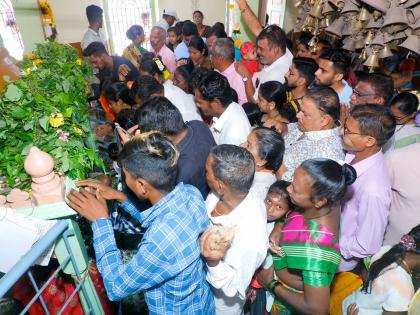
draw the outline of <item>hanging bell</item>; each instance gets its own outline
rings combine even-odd
[[[313,36],[309,42],[308,41],[308,45],[310,48],[315,47],[315,49],[318,42],[318,40],[317,36]]]
[[[385,45],[381,51],[380,52],[379,58],[380,57],[382,59],[392,56],[393,54],[391,50],[388,45]]]
[[[386,12],[390,6],[389,2],[386,0],[362,0],[360,1],[368,5],[381,12]]]
[[[404,39],[408,36],[407,35],[404,31],[400,32],[399,32],[394,35],[393,34],[393,39],[395,40],[399,40]]]
[[[414,24],[419,20],[420,14],[420,5],[419,5],[414,8],[407,10],[407,17],[410,24]]]
[[[356,41],[352,36],[348,36],[343,42],[344,44],[342,48],[348,51],[353,52],[356,50]]]
[[[333,7],[331,6],[329,2],[326,2],[324,5],[323,9],[322,10],[322,15],[326,15],[327,14],[335,11]]]
[[[383,33],[384,35],[383,40],[385,44],[388,43],[392,42],[394,39],[394,37],[387,32]]]
[[[344,22],[344,17],[341,16],[333,22],[330,26],[325,29],[326,32],[341,38],[342,36],[342,31],[344,27],[345,21]]]
[[[312,8],[309,14],[314,17],[320,19],[322,16],[323,3],[322,0],[318,0]]]
[[[294,4],[295,8],[301,7],[304,1],[305,0],[297,0],[299,1],[295,1]]]
[[[351,1],[347,0],[342,10],[341,9],[341,14],[353,12],[358,12],[360,8]]]
[[[303,24],[302,31],[307,32],[312,32],[314,30],[315,26],[316,19],[313,17],[309,15],[308,14]]]
[[[353,34],[353,28],[356,22],[354,19],[350,18],[348,19],[347,19],[342,30],[342,36],[349,36]]]
[[[377,51],[376,52],[374,49],[373,54],[370,54],[366,61],[365,60],[364,65],[370,68],[375,68],[379,67],[379,59]]]
[[[325,16],[321,21],[319,27],[320,29],[324,29],[330,26],[332,22],[332,16],[328,14],[328,15]]]
[[[358,58],[361,60],[363,60],[363,61],[367,59],[368,56],[367,53],[366,49],[363,49]]]
[[[329,3],[333,5],[335,7],[339,9],[343,8],[345,5],[345,1],[343,0],[329,0]]]
[[[376,20],[372,17],[369,21],[365,28],[365,29],[369,30],[370,29],[378,29],[382,27],[383,22],[383,18],[381,17]]]
[[[355,40],[355,48],[358,49],[363,49],[361,48],[365,47],[365,38],[362,34],[358,33],[360,34],[356,35]]]
[[[392,25],[392,31],[391,33],[397,32],[398,30],[402,30],[406,28],[407,28],[408,24],[407,14],[407,10],[402,7],[397,5],[397,1],[394,0],[391,4],[391,7],[387,10],[382,27],[391,27]]]
[[[405,8],[410,8],[415,6],[419,4],[420,4],[420,0],[409,0],[405,2],[404,5]]]
[[[352,33],[353,34],[355,34],[361,31],[363,27],[363,21],[362,21],[358,19],[358,21],[357,19],[353,26]]]
[[[417,53],[415,54],[420,54],[420,41],[418,36],[416,35],[409,35],[403,43],[398,46],[403,47],[411,51]]]
[[[383,47],[384,45],[384,37],[382,32],[378,31],[376,34],[376,35],[373,39],[371,43],[372,46],[376,46],[376,47],[378,46]]]
[[[370,30],[367,34],[366,38],[365,39],[365,43],[366,45],[370,45],[373,39],[375,34],[373,30]]]
[[[359,20],[362,21],[367,21],[371,18],[371,14],[370,13],[367,9],[366,7],[362,7],[360,10],[358,17]]]

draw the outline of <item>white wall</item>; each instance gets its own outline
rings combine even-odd
[[[192,20],[192,13],[196,10],[201,10],[204,15],[204,24],[208,25],[212,25],[217,22],[225,23],[226,9],[226,0],[158,0],[158,8],[159,16],[161,16],[164,8],[168,8],[175,9],[181,21],[187,19]]]

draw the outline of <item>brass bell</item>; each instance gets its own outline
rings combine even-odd
[[[361,31],[363,27],[363,21],[359,20],[358,20],[354,23],[352,31],[352,34],[355,34]]]
[[[370,68],[374,68],[379,67],[379,59],[377,51],[374,50],[372,55],[371,53],[365,62],[364,65]]]
[[[392,56],[393,54],[391,50],[388,45],[385,45],[383,49],[381,50],[379,58],[380,57],[382,59]]]
[[[324,29],[330,26],[332,22],[332,16],[330,15],[326,15],[321,21],[319,27],[320,29]]]
[[[353,12],[357,12],[359,11],[359,7],[355,5],[352,1],[347,0],[342,10],[341,9],[341,14]]]
[[[386,12],[390,6],[388,1],[386,0],[362,0],[360,1],[368,5],[381,12]]]
[[[418,36],[416,35],[409,35],[403,43],[398,46],[403,47],[411,51],[417,53],[415,54],[420,54],[420,41]]]
[[[330,2],[333,6],[338,8],[339,9],[343,8],[345,5],[345,1],[343,0],[329,0],[329,4]]]
[[[302,31],[309,32],[313,31],[315,27],[315,18],[309,15],[308,15],[305,20],[303,24]]]
[[[384,45],[384,37],[382,32],[378,31],[376,34],[376,35],[373,39],[371,43],[372,46],[378,46],[383,47]]]
[[[385,32],[384,35],[383,39],[384,43],[389,43],[393,41],[394,39],[394,37],[387,32]]]
[[[365,42],[367,45],[371,44],[371,43],[373,39],[375,34],[374,31],[370,30],[367,34],[366,39],[365,37]]]
[[[355,48],[358,49],[363,49],[361,48],[365,47],[366,42],[365,41],[365,37],[360,35],[357,35],[355,41],[356,39]]]
[[[294,6],[297,8],[301,6],[304,1],[305,0],[299,0],[294,2]]]
[[[383,18],[381,17],[376,20],[373,18],[371,18],[365,28],[366,29],[378,29],[382,27],[383,22]]]
[[[397,6],[397,1],[394,0],[391,4],[391,7],[387,10],[382,27],[394,26],[393,29],[394,32],[397,31],[395,24],[401,31],[401,27],[404,29],[407,27],[408,22],[406,9],[405,9],[401,6]]]
[[[359,14],[358,19],[361,21],[368,21],[370,19],[371,15],[367,9],[365,8],[367,7],[362,7]]]
[[[344,44],[342,48],[348,51],[353,52],[356,50],[356,43],[355,39],[351,36],[347,37],[346,37],[343,42]]]
[[[367,54],[366,49],[363,49],[358,58],[361,60],[364,60],[362,61],[366,60],[368,55]]]
[[[331,6],[329,2],[326,2],[324,5],[322,12],[322,15],[326,15],[327,14],[335,11],[332,6]]]
[[[344,17],[341,16],[333,22],[330,26],[325,29],[326,32],[336,36],[338,37],[342,37],[342,31],[344,27],[345,21],[344,22]]]
[[[321,18],[322,16],[323,3],[322,0],[318,0],[312,8],[309,14],[312,16],[316,18]]]
[[[354,26],[356,22],[354,19],[347,19],[342,30],[342,36],[348,36],[353,34],[352,31]]]
[[[317,36],[313,36],[309,42],[308,41],[308,46],[311,47],[316,47],[317,43],[318,43],[318,39]]]

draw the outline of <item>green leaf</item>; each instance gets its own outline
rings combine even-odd
[[[72,107],[68,107],[64,110],[63,115],[63,116],[67,118],[71,117],[71,116],[73,112],[73,108]]]
[[[22,92],[17,86],[13,84],[9,84],[6,92],[4,96],[7,99],[10,101],[15,102],[20,100],[22,96],[23,93]]]
[[[16,107],[11,113],[12,116],[17,119],[22,119],[30,115],[30,112],[20,107]]]
[[[23,124],[23,129],[26,131],[33,129],[34,125],[34,122],[32,121],[27,122],[24,126]]]
[[[33,145],[33,143],[30,143],[24,147],[21,152],[21,155],[26,156],[30,153],[29,152],[30,149]]]
[[[31,142],[33,141],[33,137],[29,134],[25,132],[19,131],[20,132],[15,132],[14,136],[15,136],[20,139],[24,141]]]
[[[62,172],[66,173],[69,170],[70,166],[69,159],[67,154],[65,154],[62,159],[62,161],[61,159],[62,164],[61,168]]]
[[[6,127],[7,125],[5,121],[4,120],[0,120],[0,129],[2,129]]]
[[[66,79],[64,79],[62,83],[63,91],[66,93],[68,93],[70,89],[70,82]]]
[[[49,124],[49,117],[47,116],[43,116],[43,117],[39,119],[39,123],[42,128],[45,132],[48,132]]]

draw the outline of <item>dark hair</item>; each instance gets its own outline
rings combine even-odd
[[[170,192],[175,186],[177,175],[177,163],[179,154],[176,148],[169,140],[159,133],[155,132],[147,134],[141,134],[136,136],[125,144],[119,155],[119,160],[123,168],[135,178],[141,178],[145,180],[157,190],[165,192]]]
[[[309,43],[313,36],[312,34],[305,32],[301,32],[297,41],[298,43],[304,45],[307,50],[309,50]]]
[[[228,81],[226,77],[219,73],[215,71],[210,71],[202,80],[198,89],[202,96],[206,101],[210,101],[219,100],[223,107],[227,108],[232,102],[232,95],[231,88]]]
[[[332,205],[340,201],[344,196],[346,192],[346,187],[352,184],[356,180],[357,176],[356,170],[352,166],[345,164],[342,166],[337,162],[330,159],[322,158],[317,158],[304,161],[299,167],[303,169],[313,180],[313,183],[311,187],[312,194],[312,198],[320,200],[324,199],[327,201],[327,205]]]
[[[204,56],[208,56],[208,50],[207,46],[204,41],[200,36],[193,36],[190,41],[188,45],[188,47],[191,47],[203,53],[204,51]]]
[[[304,78],[306,82],[306,86],[308,87],[314,81],[315,77],[315,73],[318,69],[318,65],[312,58],[300,57],[295,57],[292,62],[295,66],[300,76]]]
[[[192,62],[190,61],[189,61],[185,64],[177,67],[175,71],[176,72],[184,78],[188,85],[188,91],[190,94],[194,94],[194,91],[192,83],[192,79],[194,70],[194,66]],[[196,68],[199,69],[201,68]]]
[[[98,19],[102,17],[103,11],[104,10],[100,7],[96,5],[90,5],[86,7],[86,14],[88,21],[90,24],[97,21]]]
[[[294,208],[294,204],[291,201],[290,196],[287,190],[287,187],[290,186],[291,183],[287,181],[283,180],[281,180],[274,182],[269,188],[267,194],[270,193],[281,192],[283,199],[285,199],[288,203],[289,210],[291,210]]]
[[[198,67],[199,68],[194,68],[191,75],[191,85],[193,89],[198,89],[200,85],[202,80],[206,77],[211,70],[210,70],[206,68]]]
[[[108,56],[108,53],[103,43],[99,42],[91,42],[83,51],[83,55],[84,57],[88,57],[92,56],[99,57],[104,54],[107,54]]]
[[[136,110],[136,117],[137,123],[142,132],[147,132],[155,130],[165,135],[173,136],[178,134],[186,128],[185,124],[179,109],[172,104],[166,97],[153,97],[142,105]]]
[[[227,38],[217,38],[214,42],[212,48],[213,46],[214,57],[221,56],[230,61],[234,61],[235,57],[234,44],[231,39]]]
[[[286,35],[283,29],[280,27],[276,25],[269,25],[261,31],[257,38],[257,42],[263,39],[265,39],[269,42],[269,46],[274,45],[278,47],[284,52],[286,51]]]
[[[280,115],[285,118],[290,122],[296,122],[297,120],[296,116],[296,112],[292,106],[287,103],[287,97],[286,90],[285,86],[281,83],[277,81],[268,81],[260,85],[259,92],[264,99],[268,102],[274,102],[277,110]]]
[[[179,27],[173,26],[171,27],[169,27],[167,31],[168,32],[166,33],[173,32],[178,36],[182,35],[181,34],[181,29]],[[179,22],[175,25],[177,25],[181,22]]]
[[[198,30],[196,24],[190,21],[185,21],[185,22],[182,27],[182,35],[185,36],[190,36],[194,35],[195,36],[199,36]]]
[[[410,115],[416,112],[419,106],[419,100],[417,96],[410,92],[403,92],[401,93],[396,95],[392,100],[389,107],[393,107],[394,106],[398,108],[401,112],[402,114],[406,115]]]
[[[394,91],[393,80],[391,77],[384,74],[376,73],[367,73],[362,76],[359,80],[359,82],[364,82],[369,83],[371,87],[374,91],[377,96],[383,97],[384,101],[383,105],[387,105],[391,99],[393,95]]]
[[[139,36],[144,35],[144,29],[139,25],[133,25],[127,30],[126,35],[128,39],[133,40],[137,38]]]
[[[368,105],[360,105],[356,106],[351,110],[350,115],[352,118],[356,120],[359,125],[360,131],[362,135],[370,136],[376,139],[377,145],[381,147],[392,137],[395,131],[396,125],[396,120],[387,107],[370,104]]]
[[[224,23],[220,22],[216,22],[212,27],[225,31],[225,27]]]
[[[245,102],[247,103],[242,104],[242,108],[243,108],[247,116],[249,122],[251,126],[262,126],[262,118],[264,114],[260,110],[256,104],[249,102]]]
[[[150,76],[140,76],[135,79],[131,88],[131,97],[134,99],[139,98],[144,102],[148,101],[153,94],[159,93],[163,93],[164,89],[163,85],[159,83],[156,79]]]
[[[394,263],[400,264],[405,257],[408,250],[406,248],[402,243],[398,243],[390,249],[379,259],[373,262],[369,269],[366,281],[364,283],[361,290],[366,293],[371,293],[373,281],[381,274],[383,270],[389,266]],[[413,252],[420,255],[419,248],[420,250],[420,225],[417,225],[407,234],[414,239],[416,250]]]
[[[200,18],[204,18],[204,16],[202,12],[203,11],[197,10],[193,12],[193,17],[196,13],[198,14],[202,17]]]
[[[135,117],[135,110],[133,109],[123,109],[118,115],[116,119],[116,121],[123,129],[127,130],[131,128],[137,124]]]
[[[324,39],[319,39],[318,42],[318,44],[324,46],[322,49],[319,53],[321,53],[325,50],[327,49],[331,49],[332,47],[332,45],[328,40]]]
[[[226,32],[225,32],[224,28],[216,26],[216,24],[210,28],[207,32],[206,34],[206,38],[208,38],[212,36],[214,36],[217,38],[226,38],[228,37]]]
[[[109,101],[117,102],[121,100],[126,104],[131,106],[135,105],[135,101],[133,99],[130,94],[130,90],[126,84],[121,82],[113,82],[115,83],[104,84],[103,91],[102,93],[105,99]]]
[[[276,131],[269,128],[263,127],[258,127],[250,131],[255,134],[257,140],[258,154],[261,159],[266,161],[265,168],[274,172],[279,169],[283,162],[283,157],[285,149],[285,143],[283,137]]]
[[[333,63],[333,66],[335,73],[340,73],[344,76],[346,75],[349,69],[350,63],[351,60],[349,55],[348,52],[342,49],[326,49],[321,52],[319,59],[323,59],[328,60]]]
[[[229,186],[233,193],[247,193],[251,187],[253,182],[255,171],[255,162],[251,153],[246,149],[233,145],[227,144],[223,144],[213,148],[210,153],[214,159],[212,169],[216,178]]]
[[[340,112],[340,107],[339,98],[337,94],[331,87],[323,86],[318,86],[309,90],[305,97],[310,99],[314,102],[318,109],[327,114],[331,116],[335,122],[339,120]]]
[[[142,58],[140,65],[140,68],[142,72],[145,72],[152,76],[156,75],[157,73],[160,77],[163,73],[163,71],[161,71],[156,63],[153,59],[149,58],[149,54],[147,54],[147,56]]]

